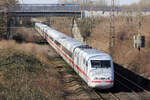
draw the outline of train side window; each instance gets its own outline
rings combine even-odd
[[[62,50],[71,57],[72,57],[72,53],[63,46],[62,45]]]
[[[49,37],[53,42],[53,38],[49,36]]]
[[[77,56],[77,53],[75,51],[75,56]]]
[[[77,63],[79,66],[79,57],[77,57]]]
[[[86,64],[86,60],[84,58],[83,60],[83,64]]]
[[[46,33],[46,40],[48,36]]]
[[[56,45],[60,46],[61,44],[57,41],[56,40],[54,41]]]
[[[86,60],[86,67],[88,67],[88,62]]]

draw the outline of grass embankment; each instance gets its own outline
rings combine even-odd
[[[71,18],[59,17],[53,17],[49,20],[51,20],[51,27],[57,30],[58,31],[59,31],[66,34],[66,35],[71,36],[72,36],[72,24],[73,18],[69,17]]]
[[[56,70],[54,68],[54,63],[52,63],[54,58],[54,53],[53,55],[49,57],[44,54],[46,50],[45,51],[46,46],[41,46],[34,44],[18,44],[13,41],[1,41],[0,44],[0,99],[3,100],[60,100],[64,99],[62,98],[63,90],[62,92],[63,85],[60,80],[60,76]]]

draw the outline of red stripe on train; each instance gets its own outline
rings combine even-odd
[[[102,83],[100,82],[109,83],[113,83],[113,81],[92,81],[92,83]]]
[[[63,51],[58,48],[48,37],[48,42],[52,45],[61,53],[75,66],[86,78],[87,76],[87,79],[93,83],[99,83],[103,82],[108,83],[112,83],[114,81],[91,81],[91,80],[84,71],[83,71],[70,59],[67,55],[63,53]]]

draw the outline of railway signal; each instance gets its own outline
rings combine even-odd
[[[145,47],[145,36],[143,36],[141,31],[142,23],[142,14],[140,9],[139,7],[138,18],[138,31],[137,35],[136,35],[133,37],[134,41],[134,48],[136,48],[140,51],[142,50],[140,49]]]
[[[144,48],[145,46],[145,36],[143,36],[140,34],[139,33],[136,37],[136,35],[132,38],[134,38],[134,48],[137,48],[140,52],[141,48]]]

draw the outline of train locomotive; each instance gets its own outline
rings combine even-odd
[[[87,45],[76,40],[71,38],[72,37],[67,36],[62,33],[55,30],[48,26],[41,23],[35,23],[35,29],[40,33],[42,37],[46,39],[47,41],[56,51],[74,70],[87,84],[88,86],[92,88],[107,89],[113,87],[114,83],[114,70],[112,57],[109,54],[105,53],[102,51],[97,50]]]

